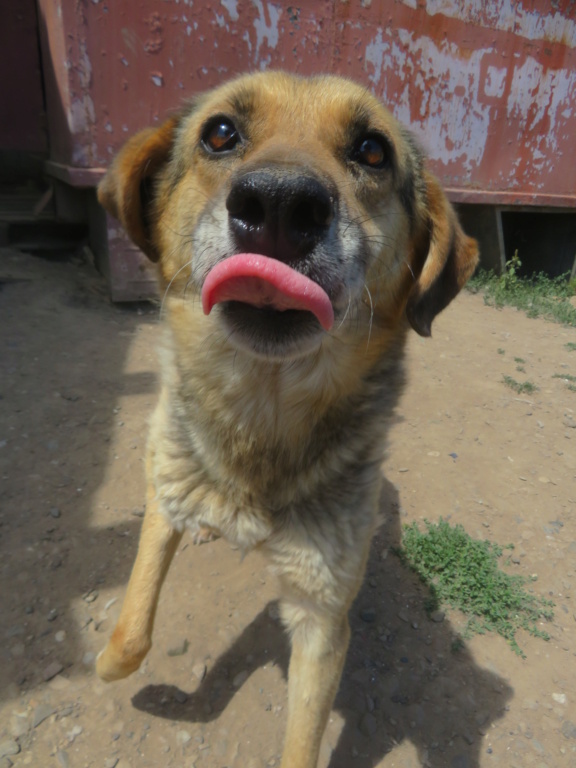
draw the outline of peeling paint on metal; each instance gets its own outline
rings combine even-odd
[[[498,2],[482,0],[426,0],[425,7],[429,15],[441,15],[475,24],[485,20],[487,26],[532,40],[546,39],[550,42],[560,43],[572,47],[576,47],[576,21],[558,12],[550,13],[543,12],[543,6],[553,10],[554,3],[542,3],[532,10],[525,9],[522,2],[515,0],[502,0]],[[414,7],[413,2],[402,1]]]
[[[255,49],[255,59],[258,58],[262,44],[266,40],[268,47],[274,49],[278,46],[279,36],[278,23],[283,10],[271,3],[266,3],[267,13],[264,8],[264,3],[260,0],[252,0],[253,4],[257,9],[259,14],[258,18],[254,20],[253,27],[255,28],[257,37]]]
[[[576,171],[572,160],[576,130],[576,22],[574,0],[411,0],[382,3],[366,0],[320,0],[289,7],[276,0],[223,0],[207,5],[185,0],[142,0],[121,12],[111,3],[106,17],[103,3],[38,0],[55,24],[62,24],[58,77],[61,82],[65,140],[56,142],[59,162],[80,158],[80,164],[106,164],[109,146],[118,148],[124,135],[160,119],[181,102],[182,96],[206,89],[242,71],[274,67],[305,73],[333,71],[363,82],[421,137],[430,157],[432,167],[456,199],[488,201],[495,196],[501,202],[552,200],[576,207]]]
[[[220,4],[227,10],[230,17],[231,21],[239,21],[239,16],[237,6],[237,0],[220,0]]]

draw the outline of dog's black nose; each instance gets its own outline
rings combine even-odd
[[[313,176],[290,169],[275,168],[248,172],[235,179],[226,201],[230,229],[240,251],[259,253],[289,263],[300,259],[310,253],[318,241],[326,236],[335,215],[335,198],[326,185]]]

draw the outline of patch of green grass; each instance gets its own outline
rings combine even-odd
[[[512,389],[516,392],[520,394],[524,393],[531,394],[538,390],[538,386],[533,383],[529,381],[521,382],[516,381],[515,379],[509,376],[503,376],[503,383],[507,386]]]
[[[525,367],[521,365],[517,365],[516,368],[517,371],[520,372],[524,373],[526,372]]]
[[[523,365],[521,364],[525,364],[526,361],[523,358],[519,357],[514,357],[514,361],[518,364]]]
[[[442,603],[457,609],[469,617],[464,637],[492,631],[504,637],[517,654],[526,657],[516,640],[517,630],[524,629],[534,636],[547,640],[549,636],[536,625],[541,619],[552,620],[554,603],[526,590],[527,579],[517,575],[510,575],[500,570],[497,564],[504,549],[495,543],[473,539],[461,525],[452,526],[443,520],[436,524],[425,521],[426,531],[421,533],[416,523],[404,528],[402,548],[395,552],[405,564],[415,571],[432,593],[426,609],[431,612],[437,610]]]
[[[483,292],[485,304],[500,308],[506,305],[513,306],[523,311],[530,317],[542,317],[562,324],[576,327],[576,308],[570,302],[570,298],[576,295],[576,279],[570,279],[568,274],[553,279],[542,273],[537,273],[529,277],[520,277],[518,273],[521,267],[521,262],[516,251],[513,258],[508,261],[502,274],[497,276],[493,271],[479,270],[469,282],[468,287],[473,292]]]
[[[565,347],[570,351],[576,351],[576,343],[574,342],[569,342],[565,344]]]
[[[505,353],[505,349],[501,348],[498,348],[497,352],[499,353],[497,354],[504,355]]]

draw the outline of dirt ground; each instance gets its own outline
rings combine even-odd
[[[126,681],[106,686],[94,676],[94,659],[113,627],[135,552],[144,501],[142,453],[157,384],[158,312],[153,306],[119,307],[109,304],[101,279],[82,261],[51,262],[6,249],[0,251],[0,565],[0,766],[131,768],[271,768],[278,765],[286,713],[287,645],[277,619],[275,580],[258,555],[243,560],[223,541],[195,548],[185,537],[163,591],[153,648],[141,670]],[[351,612],[352,639],[345,672],[323,744],[320,768],[417,768],[537,768],[576,767],[576,394],[558,374],[576,374],[575,330],[484,306],[482,298],[464,293],[437,321],[431,341],[412,335],[408,355],[409,385],[390,426],[390,451],[384,467],[383,524],[375,539],[364,586]],[[551,641],[518,635],[527,658],[521,659],[497,636],[476,637],[457,653],[451,649],[462,619],[449,610],[444,621],[433,623],[423,609],[426,591],[390,550],[399,542],[402,523],[443,518],[463,524],[471,535],[514,546],[512,572],[538,576],[533,589],[556,602],[554,621],[546,626]],[[532,394],[517,394],[502,382],[505,374],[540,387]]]

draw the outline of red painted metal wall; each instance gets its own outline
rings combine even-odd
[[[39,0],[53,160],[65,165],[85,168],[106,166],[125,138],[137,129],[157,121],[189,95],[208,88],[243,71],[266,68],[283,68],[301,73],[330,72],[343,74],[365,83],[420,137],[435,169],[455,201],[509,204],[520,203],[576,207],[576,0],[389,0],[310,0],[299,5],[261,0],[223,0],[203,3],[193,0]]]

